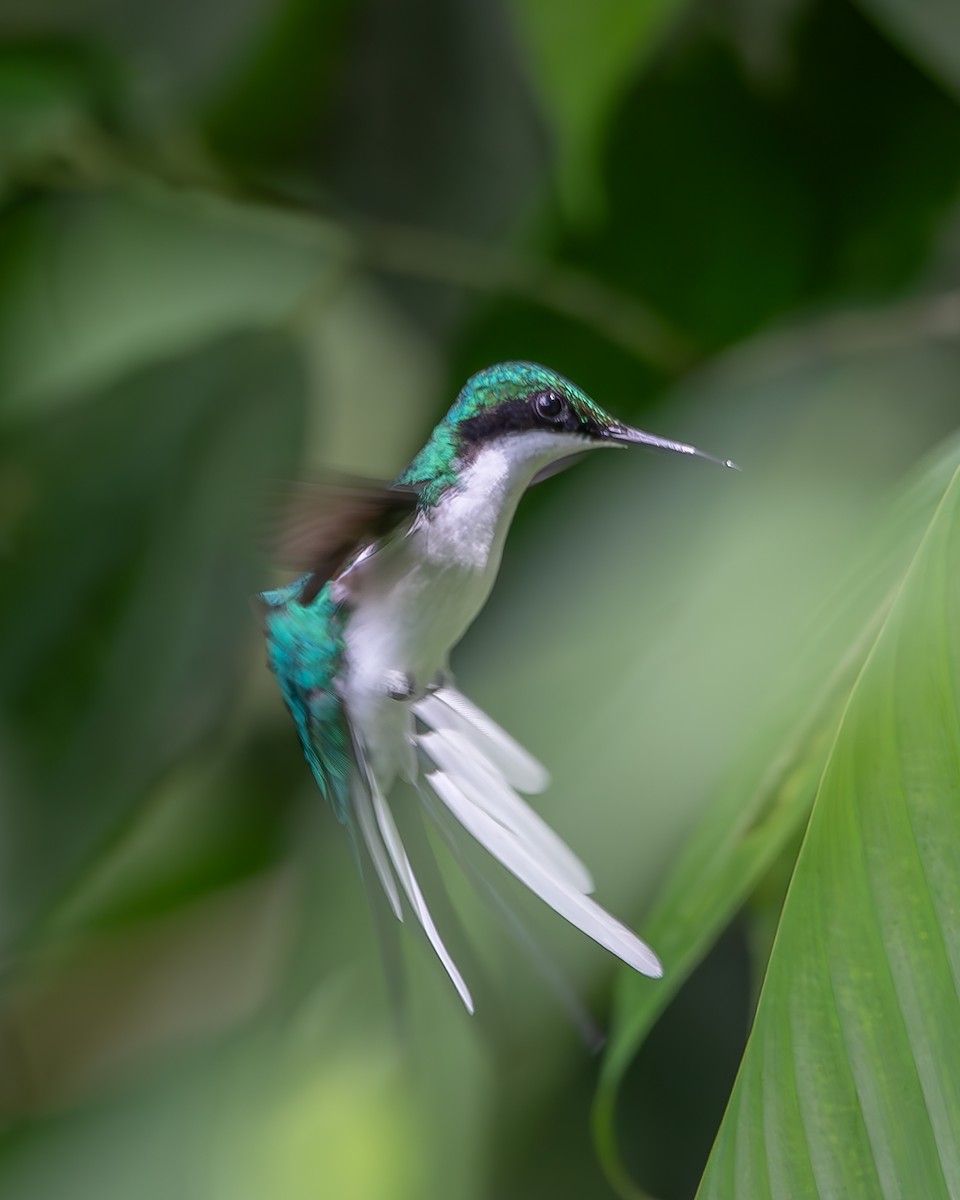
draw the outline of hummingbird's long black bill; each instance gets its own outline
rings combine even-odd
[[[662,451],[677,453],[700,458],[719,465],[736,470],[741,470],[731,459],[724,460],[702,451],[695,446],[677,441],[660,437],[632,427],[618,425],[610,428],[608,435],[611,441],[625,445],[639,445]]]

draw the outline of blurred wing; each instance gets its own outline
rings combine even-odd
[[[279,513],[270,536],[274,557],[280,565],[309,575],[298,598],[304,605],[314,599],[322,587],[345,563],[358,546],[374,541],[390,532],[415,512],[419,497],[418,489],[404,485],[396,485],[341,476],[315,482],[292,485],[277,497]]]

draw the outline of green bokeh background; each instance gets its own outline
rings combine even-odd
[[[550,766],[554,781],[540,808],[593,868],[601,902],[641,929],[719,796],[735,816],[747,763],[772,761],[863,621],[857,565],[891,525],[890,496],[960,422],[960,9],[902,0],[243,0],[0,0],[0,1196],[14,1200],[230,1196],[231,1200],[508,1200],[614,1196],[589,1132],[601,1065],[522,950],[444,861],[450,890],[470,934],[482,1011],[471,1021],[411,930],[398,942],[410,991],[398,1031],[369,909],[342,831],[318,800],[265,661],[247,596],[278,577],[261,554],[264,491],[321,465],[386,478],[401,470],[472,371],[510,357],[547,362],[623,418],[738,461],[742,475],[644,455],[603,456],[536,489],[520,508],[495,594],[453,660],[462,687]],[[669,1005],[638,1052],[625,1054],[613,1126],[624,1174],[664,1200],[693,1196],[731,1091],[800,837],[802,805],[739,912],[678,968]],[[602,1029],[610,1028],[617,963],[514,891],[518,907]]]

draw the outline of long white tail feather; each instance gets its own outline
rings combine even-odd
[[[377,825],[401,885],[430,943],[458,992],[468,1012],[473,1013],[474,1007],[471,993],[442,940],[432,918],[414,874],[389,807],[378,786],[371,776],[372,803]]]
[[[593,892],[594,884],[588,869],[560,837],[506,782],[485,760],[472,755],[470,742],[458,731],[452,729],[421,734],[417,742],[441,770],[456,783],[468,798],[515,835],[529,849],[530,853],[581,893]]]
[[[592,900],[546,869],[516,836],[470,799],[454,781],[441,771],[428,772],[425,779],[462,825],[513,874],[551,907],[582,931],[643,974],[658,978],[662,976],[662,967],[655,954],[641,939]]]
[[[351,789],[353,806],[360,832],[374,868],[391,907],[398,920],[403,921],[402,909],[398,892],[387,854],[376,823],[370,798],[363,779],[358,774]]]
[[[436,829],[477,892],[493,909],[511,938],[523,952],[548,986],[589,1050],[594,1053],[602,1048],[605,1037],[590,1015],[571,982],[540,944],[520,916],[502,894],[492,879],[464,850],[460,840],[467,834],[431,788],[421,780],[416,785],[417,792]]]
[[[452,687],[445,686],[428,693],[412,706],[414,714],[427,726],[438,731],[457,730],[470,740],[481,753],[495,766],[507,781],[523,793],[536,794],[546,789],[550,778],[546,768],[524,749],[520,744],[461,693]]]

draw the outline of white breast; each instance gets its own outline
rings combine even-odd
[[[409,705],[388,696],[387,680],[408,675],[421,689],[447,667],[449,654],[485,603],[499,568],[504,540],[521,494],[539,469],[570,451],[570,435],[528,432],[507,437],[482,449],[462,474],[458,485],[404,534],[384,542],[351,579],[351,612],[345,627],[347,671],[344,688],[348,716],[366,748],[382,789],[387,792],[407,754],[411,733]]]

